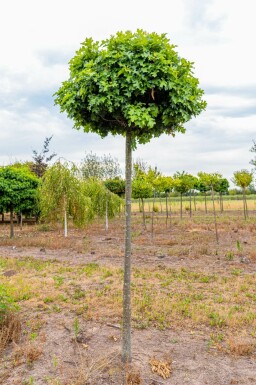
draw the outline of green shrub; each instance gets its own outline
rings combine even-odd
[[[14,300],[10,293],[9,293],[7,288],[2,284],[0,284],[0,325],[2,324],[6,316],[10,313],[18,309],[17,305],[14,302]]]

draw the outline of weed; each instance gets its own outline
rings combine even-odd
[[[210,325],[214,327],[215,327],[215,326],[220,328],[224,326],[226,323],[225,319],[218,313],[214,312],[213,312],[209,314],[210,321]]]
[[[228,252],[227,252],[226,256],[226,260],[231,261],[235,260],[234,259],[234,253],[230,251]]]
[[[74,320],[73,324],[73,328],[76,339],[79,334],[80,330],[80,326],[79,319],[76,317]]]

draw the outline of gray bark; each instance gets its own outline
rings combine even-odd
[[[123,317],[122,340],[122,361],[125,363],[131,362],[131,295],[131,201],[132,183],[131,179],[132,173],[132,150],[131,143],[132,145],[131,131],[127,129],[126,138],[126,161],[125,174],[126,178],[125,197],[125,245],[124,268],[124,275],[123,298]]]

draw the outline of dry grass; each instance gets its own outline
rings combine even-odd
[[[0,355],[3,350],[4,350],[8,343],[13,342],[18,342],[20,337],[21,331],[21,325],[20,318],[18,314],[10,313],[4,316],[0,326]]]
[[[170,378],[172,369],[171,368],[171,361],[170,359],[166,360],[161,360],[157,359],[154,357],[152,357],[149,362],[151,366],[152,373],[156,374],[160,376],[164,379]]]
[[[72,385],[96,385],[101,377],[105,375],[107,378],[111,372],[112,373],[114,369],[117,364],[117,358],[119,358],[119,354],[115,351],[104,355],[99,354],[98,358],[94,359],[87,353],[79,349],[79,359],[75,363],[76,368],[70,373],[70,377]]]
[[[245,338],[238,336],[240,337],[232,337],[228,338],[227,342],[228,350],[231,354],[233,354],[237,356],[249,356],[255,353],[256,353],[256,341],[252,341],[252,340],[245,337]]]

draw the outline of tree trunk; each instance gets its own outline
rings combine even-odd
[[[143,225],[146,230],[146,222],[145,211],[144,204],[144,200],[145,199],[141,198],[142,206],[143,220]]]
[[[192,216],[192,192],[190,189],[190,219]]]
[[[215,206],[214,195],[213,186],[211,189],[212,200],[213,206],[213,213],[214,217],[215,229],[216,241],[218,245],[219,242],[218,230],[217,226],[216,213]]]
[[[151,217],[151,237],[153,240],[154,226],[154,217],[155,201],[155,191],[154,189],[153,203]]]
[[[248,216],[247,207],[246,196],[245,192],[245,188],[243,188],[243,203],[244,213],[244,217],[246,220]]]
[[[167,229],[168,221],[168,213],[169,215],[168,208],[168,194],[166,191],[166,227]]]
[[[2,215],[2,222],[4,222],[4,213],[0,214]]]
[[[23,216],[21,211],[20,214],[20,224],[19,222],[20,226],[20,230],[24,229],[23,228]]]
[[[180,217],[182,220],[183,208],[183,206],[182,208],[183,204],[183,197],[181,192],[180,199]]]
[[[64,237],[66,238],[68,233],[67,226],[67,215],[66,206],[66,202],[65,202],[64,217]]]
[[[207,202],[206,191],[205,194],[205,213],[207,213]]]
[[[193,191],[193,197],[194,207],[194,211],[196,211],[196,198],[195,191]]]
[[[108,226],[109,228],[108,223],[108,201],[106,197],[106,206],[105,221],[105,230],[107,233],[108,230]]]
[[[123,298],[123,317],[122,340],[122,361],[125,363],[131,362],[132,357],[131,356],[131,196],[132,188],[131,184],[132,168],[132,148],[131,146],[132,142],[131,131],[128,129],[126,133],[126,158],[125,175],[126,179],[125,194],[125,245],[124,268],[124,275]]]
[[[14,236],[14,230],[13,215],[13,209],[11,209],[10,212],[10,238],[13,238]]]
[[[169,210],[170,224],[170,229],[172,226],[172,208],[171,203],[171,199],[169,196]]]

